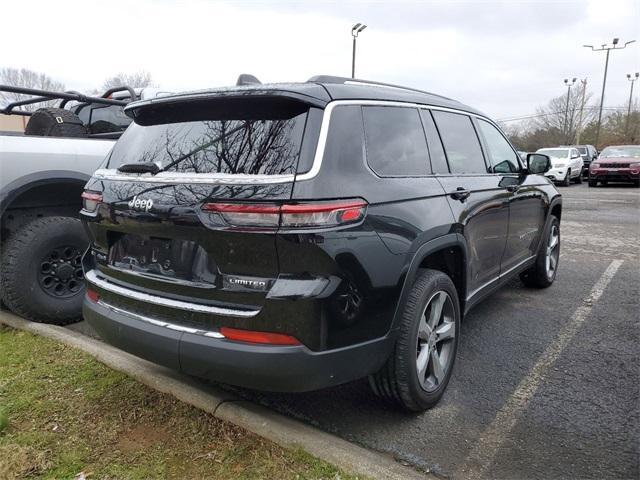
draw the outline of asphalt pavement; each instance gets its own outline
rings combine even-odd
[[[477,306],[465,319],[454,374],[440,405],[420,415],[401,413],[373,396],[365,380],[306,394],[270,394],[234,389],[237,394],[367,447],[390,454],[402,462],[447,478],[524,478],[531,479],[602,478],[639,478],[640,412],[639,392],[640,232],[640,189],[622,186],[590,188],[584,184],[561,188],[564,200],[561,228],[561,255],[557,281],[547,290],[527,289],[516,280]],[[85,331],[84,322],[72,328]]]

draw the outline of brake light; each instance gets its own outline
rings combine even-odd
[[[218,212],[227,223],[234,226],[249,227],[275,228],[279,226],[285,228],[302,228],[335,227],[357,222],[363,219],[366,213],[367,202],[360,200],[351,200],[278,205],[272,204],[222,203],[207,203],[203,205],[202,210],[210,212]]]
[[[238,329],[227,327],[221,327],[220,332],[226,339],[243,342],[260,344],[279,345],[283,346],[286,345],[300,345],[301,343],[294,337],[285,334],[265,332],[245,330]]]
[[[95,212],[98,206],[102,201],[103,198],[101,193],[94,192],[88,191],[84,191],[81,195],[83,202],[83,208],[86,212],[91,213]]]

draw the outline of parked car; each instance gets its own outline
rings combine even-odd
[[[610,146],[605,148],[600,154],[598,160],[592,163],[589,172],[589,178],[588,183],[590,187],[595,187],[599,182],[605,185],[609,182],[630,182],[640,187],[640,145],[625,145],[623,146]]]
[[[582,179],[583,161],[577,149],[572,147],[556,147],[552,148],[545,148],[539,149],[536,153],[544,154],[550,157],[552,168],[545,174],[549,179],[564,186],[569,186],[571,181],[578,183],[582,183]]]
[[[596,148],[592,145],[577,145],[572,146],[578,150],[583,160],[583,176],[588,178],[589,171],[589,167],[592,162],[598,158],[598,153]]]
[[[156,91],[121,87],[108,90],[102,97],[92,97],[73,92],[57,92],[0,85],[0,90],[33,96],[27,99],[11,103],[0,110],[4,114],[30,116],[24,134],[15,132],[0,132],[0,239],[0,298],[3,304],[17,314],[36,321],[64,324],[80,319],[84,285],[80,258],[89,243],[78,217],[82,202],[80,197],[84,186],[131,120],[122,113],[123,107],[132,100],[155,97]],[[40,108],[33,112],[21,110],[21,106],[59,99],[59,106]]]
[[[245,86],[189,93],[131,104],[124,110],[134,121],[115,146],[107,162],[86,185],[82,218],[91,237],[91,247],[83,259],[87,289],[83,310],[86,320],[106,341],[132,353],[189,374],[231,384],[271,391],[309,391],[369,376],[374,392],[415,412],[431,407],[441,398],[451,376],[460,336],[460,320],[475,304],[516,275],[532,287],[550,287],[557,273],[560,236],[561,197],[544,175],[551,163],[546,155],[530,154],[526,166],[495,123],[474,109],[447,98],[407,88],[320,75],[304,83]]]

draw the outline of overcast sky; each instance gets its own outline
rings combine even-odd
[[[628,100],[629,84],[625,74],[640,70],[640,0],[525,1],[302,1],[253,1],[219,2],[211,0],[140,0],[97,2],[86,1],[3,1],[0,58],[0,67],[24,67],[45,73],[65,83],[68,89],[87,90],[101,85],[105,78],[121,72],[147,70],[159,86],[173,91],[234,84],[239,73],[252,73],[264,82],[303,81],[316,74],[351,75],[351,24],[361,21],[369,26],[358,39],[356,75],[360,78],[397,83],[449,96],[482,110],[497,119],[533,113],[537,106],[564,92],[563,79],[569,77],[588,78],[590,89],[599,97],[606,53],[583,49],[582,44],[602,45],[616,36],[624,41],[639,40],[625,49],[611,53],[605,105],[620,106]]]

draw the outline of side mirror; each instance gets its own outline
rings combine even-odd
[[[528,173],[533,174],[543,174],[547,172],[551,168],[551,164],[550,157],[546,155],[542,154],[535,153],[527,154],[527,167]]]

